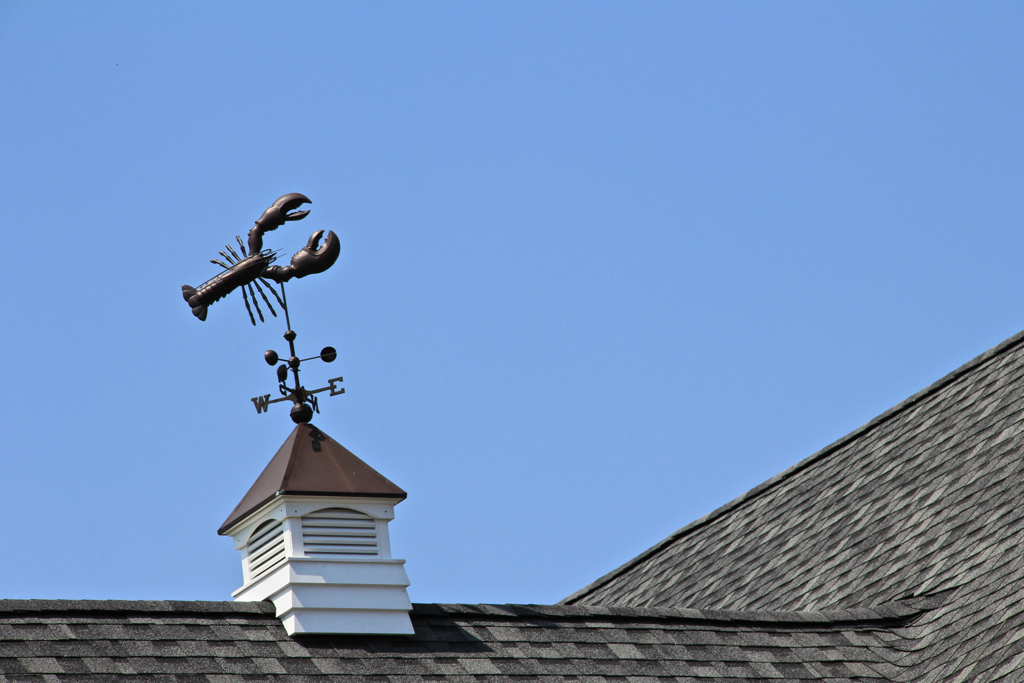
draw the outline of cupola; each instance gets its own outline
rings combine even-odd
[[[235,548],[241,552],[244,582],[233,594],[236,601],[272,601],[288,634],[413,634],[404,560],[392,558],[387,524],[394,518],[394,506],[406,498],[406,493],[312,424],[298,424],[217,533],[233,537]]]

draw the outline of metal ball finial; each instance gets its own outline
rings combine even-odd
[[[298,403],[292,406],[290,413],[291,419],[297,424],[307,423],[312,419],[313,413],[312,407],[305,403]]]

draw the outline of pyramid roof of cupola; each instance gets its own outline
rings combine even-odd
[[[407,493],[312,424],[298,424],[249,490],[221,526],[217,533],[223,534],[238,522],[276,496],[287,494],[321,496],[376,497],[406,499]]]

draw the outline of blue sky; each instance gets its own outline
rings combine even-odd
[[[827,444],[1024,327],[1022,248],[1024,9],[1019,3],[90,3],[8,2],[0,4],[0,205],[5,216],[0,461],[8,522],[0,527],[2,598],[227,599],[241,581],[239,557],[215,531],[291,430],[285,409],[258,416],[248,399],[275,386],[262,351],[285,348],[280,320],[252,328],[238,293],[212,306],[207,322],[194,320],[179,291],[218,272],[208,261],[280,195],[298,190],[313,199],[311,216],[267,236],[266,244],[288,256],[316,229],[334,229],[343,244],[338,265],[287,290],[301,355],[333,344],[340,359],[304,374],[309,386],[342,373],[348,393],[324,401],[317,425],[410,493],[391,526],[394,553],[408,560],[412,599],[421,602],[555,602],[669,534]]]

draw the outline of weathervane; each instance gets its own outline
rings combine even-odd
[[[345,393],[345,389],[337,385],[344,380],[340,377],[327,380],[329,386],[310,391],[299,384],[300,363],[318,358],[330,364],[338,357],[336,350],[329,346],[322,349],[320,355],[302,359],[297,357],[294,341],[297,335],[291,328],[284,283],[291,279],[324,272],[336,262],[340,252],[340,245],[335,234],[328,230],[322,246],[317,247],[324,233],[322,229],[311,234],[306,246],[296,252],[288,266],[272,266],[278,252],[263,249],[263,234],[275,230],[286,222],[300,220],[308,216],[309,210],[298,211],[299,206],[312,201],[300,193],[290,193],[281,197],[258,218],[248,234],[248,250],[239,235],[236,239],[241,255],[228,244],[220,254],[227,263],[212,258],[210,262],[220,266],[225,270],[198,287],[182,285],[182,294],[195,316],[202,321],[206,320],[209,306],[237,289],[241,289],[244,303],[252,324],[256,324],[246,291],[247,290],[261,322],[266,322],[256,297],[258,291],[273,317],[278,315],[260,285],[266,287],[277,301],[285,314],[287,329],[284,335],[289,344],[290,357],[276,369],[281,398],[271,400],[268,394],[251,399],[258,413],[266,412],[270,404],[287,401],[294,403],[289,415],[296,424],[309,422],[314,412],[320,413],[316,394],[328,391],[333,396]],[[276,351],[268,350],[263,357],[269,365],[275,366],[281,358]],[[268,280],[278,283],[281,289],[280,296]],[[288,387],[289,369],[295,385]]]

